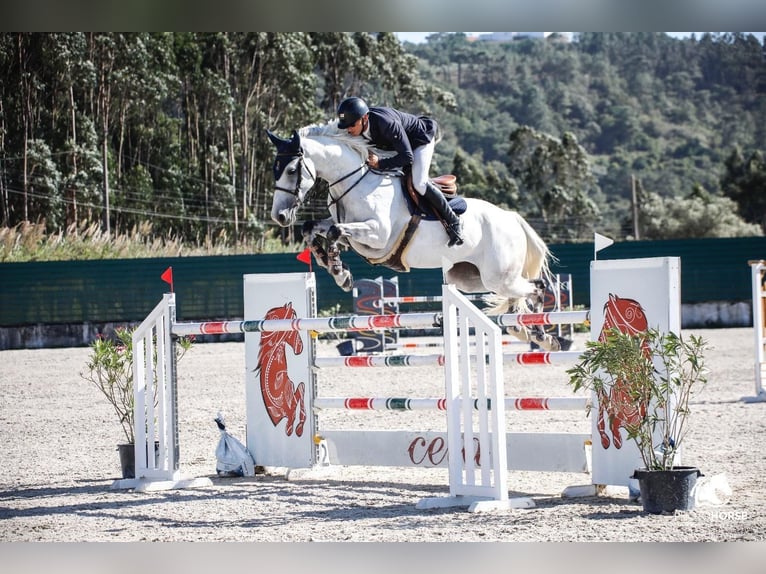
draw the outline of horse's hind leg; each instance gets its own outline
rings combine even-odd
[[[524,342],[531,342],[548,352],[569,350],[572,344],[572,341],[558,335],[546,333],[543,325],[536,325],[529,327],[508,327],[508,332]],[[542,313],[544,309],[544,305],[545,285],[544,281],[538,279],[533,281],[535,288],[534,292],[530,295],[527,301],[527,306],[533,313]]]
[[[530,335],[536,344],[547,350],[557,351],[562,349],[558,337],[546,333],[543,325],[536,325],[532,327]],[[531,307],[533,313],[542,313],[544,310],[544,302],[546,285],[542,279],[536,279],[531,282],[534,284],[535,289],[530,298],[532,302]]]

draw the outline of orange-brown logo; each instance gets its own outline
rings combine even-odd
[[[620,449],[623,443],[623,438],[619,428],[629,428],[636,425],[646,416],[647,404],[637,406],[630,401],[627,389],[627,383],[619,378],[608,391],[609,402],[614,408],[607,409],[604,405],[606,397],[599,396],[597,427],[601,440],[602,448],[607,449],[612,443],[616,449]],[[639,302],[632,299],[621,298],[613,294],[609,294],[609,299],[604,308],[604,321],[599,337],[599,341],[603,341],[607,330],[617,328],[621,333],[636,334],[647,331],[648,322],[644,311]],[[606,423],[608,419],[611,440],[606,431]],[[602,396],[605,391],[601,390]]]
[[[287,369],[287,361],[285,346],[289,345],[298,356],[303,352],[303,344],[298,331],[263,331],[261,337],[257,371],[260,371],[260,387],[265,406],[270,419],[275,427],[284,419],[287,419],[285,432],[288,437],[295,431],[296,436],[302,435],[306,417],[304,400],[305,386],[303,382],[296,385],[290,380]],[[265,320],[278,319],[296,319],[296,313],[290,302],[282,306],[270,309],[265,316]],[[299,420],[296,426],[296,414]]]

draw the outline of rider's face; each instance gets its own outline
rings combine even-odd
[[[364,128],[364,121],[365,117],[364,116],[358,120],[352,125],[347,128],[347,134],[354,136],[360,136]]]

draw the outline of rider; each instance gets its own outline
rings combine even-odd
[[[451,208],[440,189],[429,180],[429,170],[436,143],[435,138],[437,127],[435,120],[425,116],[416,116],[388,107],[369,107],[362,98],[350,97],[342,101],[338,108],[337,113],[339,119],[338,128],[347,130],[349,135],[363,137],[380,149],[395,150],[398,154],[389,158],[380,158],[370,151],[367,162],[370,167],[383,170],[411,166],[413,187],[431,206],[439,217],[449,237],[448,246],[459,245],[463,243],[461,235],[461,221]]]

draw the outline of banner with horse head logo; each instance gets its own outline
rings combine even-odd
[[[590,282],[591,302],[591,340],[599,339],[605,329],[616,327],[627,333],[637,333],[652,327],[664,332],[671,331],[679,333],[681,328],[680,283],[680,258],[674,257],[620,260],[599,260],[591,262]],[[637,411],[619,413],[610,418],[595,404],[591,415],[594,439],[592,449],[593,484],[617,485],[627,486],[634,469],[643,466],[641,456],[633,441],[626,440],[627,434],[623,426],[643,414]],[[609,392],[618,394],[621,390],[615,384]]]
[[[314,458],[314,420],[306,394],[314,392],[314,373],[311,367],[314,341],[307,330],[301,330],[298,319],[316,316],[315,278],[313,273],[281,273],[244,275],[244,321],[272,320],[292,323],[295,330],[267,330],[245,333],[246,398],[248,427],[247,432],[247,447],[258,465],[275,467],[306,468],[312,466]]]

